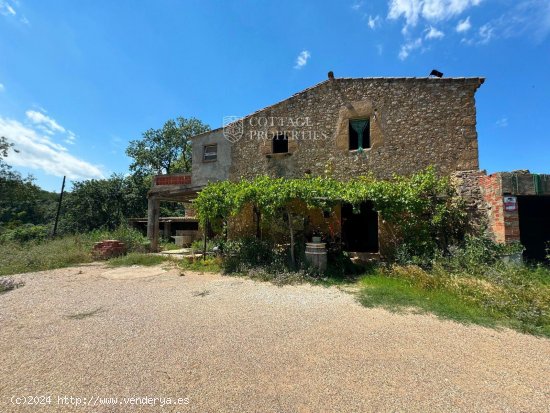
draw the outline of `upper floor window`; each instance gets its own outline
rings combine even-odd
[[[203,150],[203,160],[204,162],[215,161],[217,160],[217,144],[207,144],[209,145],[204,145]]]
[[[370,119],[355,119],[349,121],[349,150],[357,150],[361,149],[370,148]]]
[[[288,153],[288,138],[286,134],[278,134],[273,137],[272,144],[272,153]]]

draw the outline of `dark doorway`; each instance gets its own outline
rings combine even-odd
[[[358,213],[354,213],[352,205],[348,204],[343,204],[341,213],[342,225],[342,238],[343,246],[346,251],[359,252],[378,252],[378,213],[374,211],[372,202],[363,202],[360,206]]]
[[[547,243],[550,243],[550,196],[517,196],[518,204],[520,235],[521,242],[525,248],[524,255],[526,259],[541,261],[545,260]]]

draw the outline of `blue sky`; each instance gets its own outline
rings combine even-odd
[[[550,173],[550,79],[550,0],[485,0],[273,1],[178,1],[172,0],[62,1],[0,0],[0,133],[16,143],[21,152],[7,158],[17,170],[34,175],[42,187],[57,191],[64,173],[72,180],[103,177],[126,171],[130,160],[123,154],[129,140],[139,138],[146,129],[160,127],[168,118],[196,116],[214,128],[220,126],[224,115],[245,115],[326,79],[329,69],[338,77],[401,76],[425,76],[435,67],[447,76],[483,76],[487,79],[476,94],[481,167],[490,171],[521,169]]]

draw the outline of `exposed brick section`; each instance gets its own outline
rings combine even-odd
[[[126,247],[124,243],[120,241],[116,240],[105,240],[100,242],[96,242],[93,247],[92,255],[97,259],[107,259],[118,256],[124,255],[126,252]]]
[[[483,197],[488,206],[488,224],[489,230],[496,242],[505,242],[504,208],[502,196],[502,189],[500,176],[494,174],[492,175],[481,175],[479,178],[479,184],[481,188]]]
[[[191,185],[191,174],[175,174],[173,175],[160,175],[154,177],[154,185]]]
[[[481,175],[479,179],[479,183],[482,190],[483,196],[488,205],[488,220],[490,232],[496,241],[502,243],[508,243],[516,241],[520,241],[520,234],[518,210],[514,211],[506,211],[504,207],[504,196],[502,174],[493,174],[491,175]]]

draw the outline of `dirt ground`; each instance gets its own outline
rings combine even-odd
[[[0,412],[422,412],[550,412],[550,340],[509,331],[463,325],[426,315],[396,314],[379,309],[367,309],[356,303],[354,297],[335,288],[304,286],[277,287],[270,284],[212,274],[180,273],[160,267],[111,269],[97,264],[17,276],[26,283],[22,288],[0,295]]]

